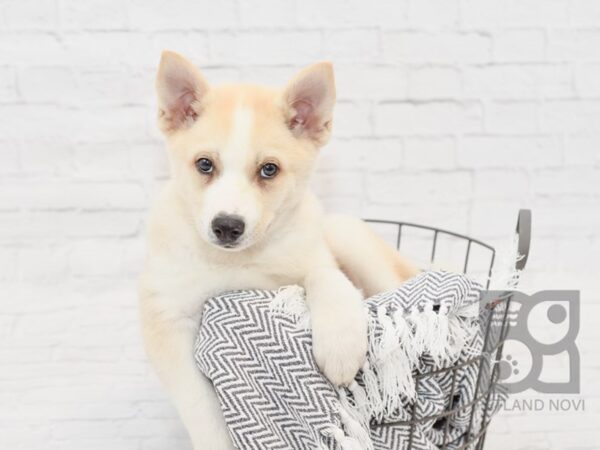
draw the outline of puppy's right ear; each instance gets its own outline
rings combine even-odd
[[[159,110],[159,126],[166,134],[190,126],[197,118],[201,112],[202,106],[202,100],[208,91],[208,85],[198,69],[185,58],[174,52],[164,51],[161,57],[156,82],[156,88],[158,96]]]

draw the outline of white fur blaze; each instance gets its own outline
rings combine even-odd
[[[244,222],[246,230],[240,241],[241,248],[250,240],[262,213],[262,206],[253,193],[251,181],[248,176],[248,167],[252,163],[253,153],[249,151],[251,147],[251,141],[254,123],[253,111],[238,104],[234,111],[231,130],[226,145],[220,153],[220,160],[221,174],[207,189],[204,195],[204,208],[202,214],[202,225],[208,238],[211,239],[211,221],[219,214],[240,216]]]

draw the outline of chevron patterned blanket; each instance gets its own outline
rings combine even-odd
[[[472,405],[479,366],[475,364],[461,364],[482,351],[479,301],[481,286],[462,275],[437,271],[423,273],[393,291],[374,296],[364,303],[370,315],[368,360],[350,387],[335,389],[319,372],[312,355],[310,325],[302,288],[293,285],[276,291],[240,291],[227,293],[209,300],[205,306],[195,355],[199,368],[212,382],[220,399],[225,419],[235,446],[239,449],[354,449],[383,450],[408,448],[417,449],[457,448],[461,446],[469,429],[476,430],[482,415],[480,403]],[[431,418],[450,408],[456,412],[441,419]],[[455,371],[435,371],[455,364]],[[408,422],[416,419],[417,424],[412,428]]]

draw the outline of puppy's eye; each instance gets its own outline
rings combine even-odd
[[[272,163],[267,163],[262,166],[260,172],[260,176],[267,179],[272,178],[278,173],[279,169],[277,165]]]
[[[196,167],[198,171],[204,174],[209,174],[213,172],[214,166],[212,161],[206,158],[202,158],[198,160],[197,160],[195,164]]]

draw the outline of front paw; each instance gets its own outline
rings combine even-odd
[[[329,317],[327,322],[314,321],[313,326],[313,352],[317,365],[330,382],[336,386],[347,386],[353,381],[357,373],[365,362],[367,349],[367,317],[362,307],[353,311],[346,311],[334,317]]]

